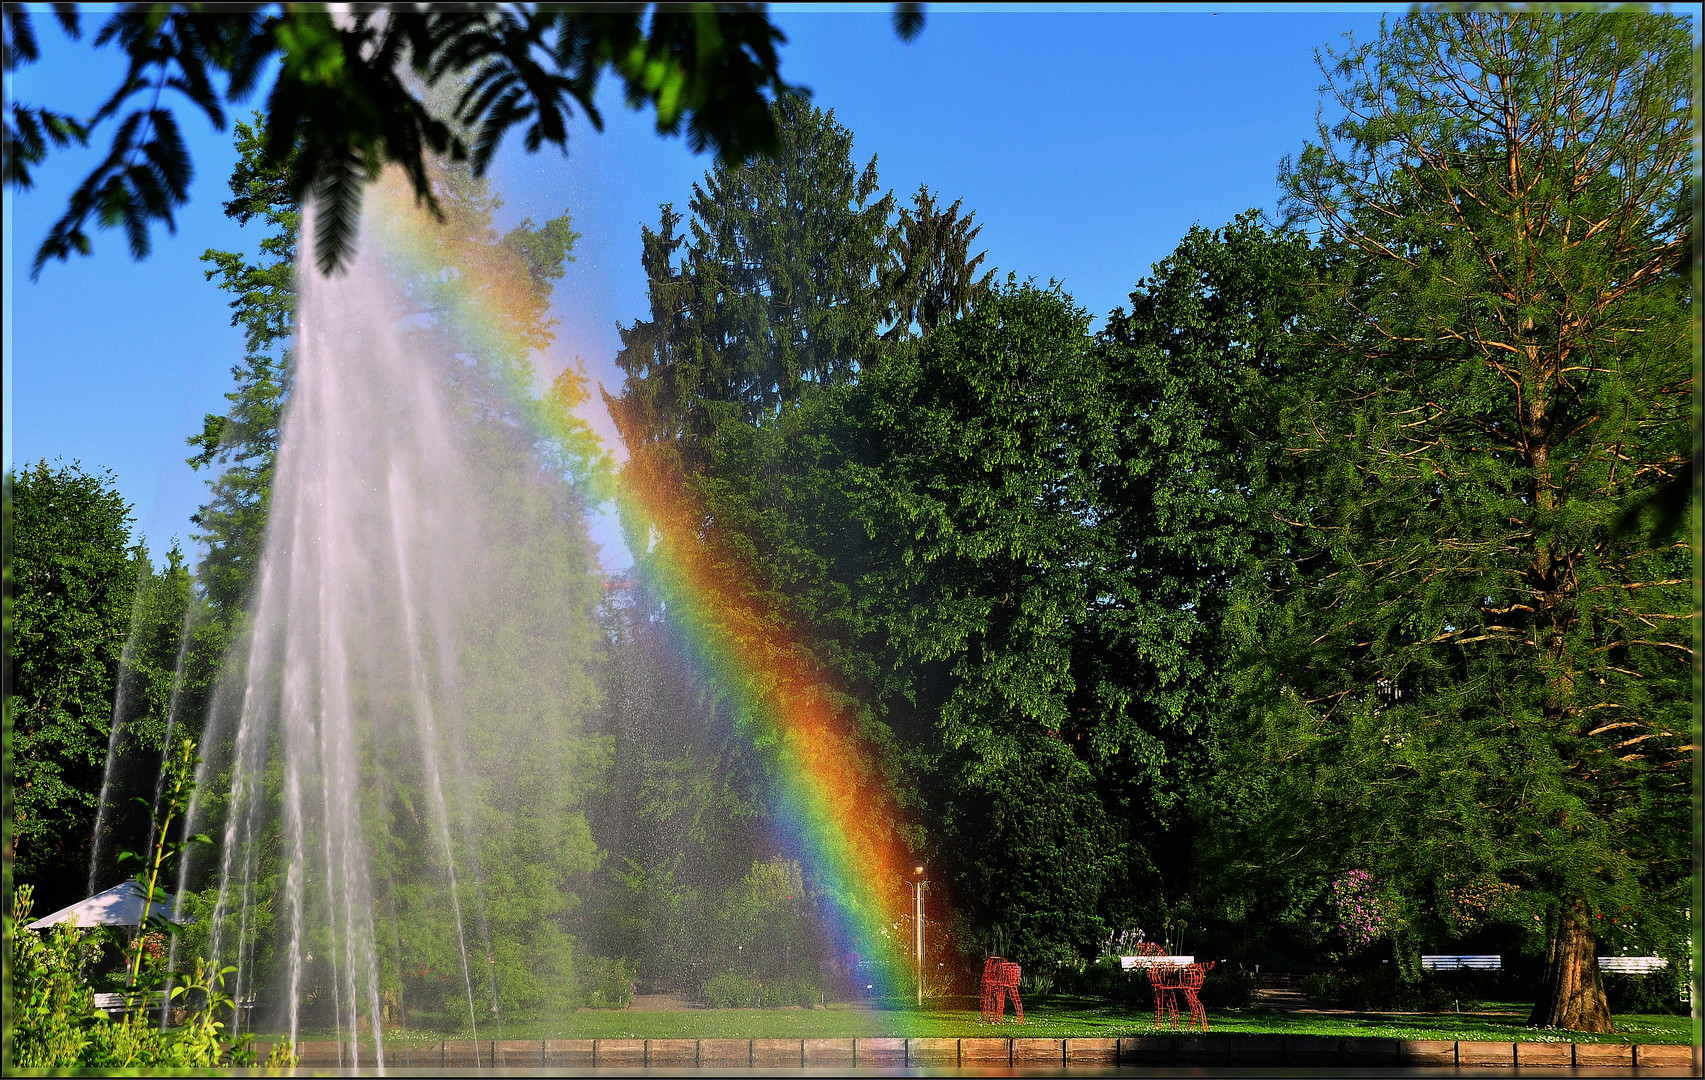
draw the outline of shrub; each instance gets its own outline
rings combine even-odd
[[[1022,969],[1020,980],[1020,992],[1023,997],[1040,996],[1048,994],[1055,984],[1055,977],[1054,973],[1035,970],[1031,967],[1027,966]]]
[[[1205,1008],[1246,1008],[1253,1004],[1257,987],[1256,974],[1252,969],[1240,964],[1218,964],[1206,977],[1200,996]]]
[[[175,995],[197,1003],[179,1029],[162,1031],[151,1016],[135,1014],[115,1022],[94,1007],[92,990],[79,976],[80,956],[85,950],[84,934],[73,925],[61,922],[44,935],[26,928],[32,901],[32,887],[22,885],[14,894],[12,910],[4,920],[4,934],[10,955],[12,981],[8,1037],[13,1067],[45,1072],[134,1070],[142,1072],[256,1065],[250,1035],[240,1036],[233,1045],[224,1042],[224,1025],[213,1017],[231,1007],[231,999],[223,993],[224,972],[213,972],[199,962],[194,975],[183,979]],[[281,1043],[264,1064],[271,1069],[294,1064],[288,1044]]]
[[[1391,934],[1398,922],[1394,904],[1374,878],[1364,870],[1352,870],[1330,883],[1328,893],[1339,933],[1353,953]]]
[[[703,997],[713,1008],[755,1008],[760,1002],[761,985],[756,979],[730,972],[722,972],[705,981],[702,988]]]
[[[1625,1013],[1684,1015],[1692,1009],[1685,996],[1684,973],[1673,963],[1669,968],[1646,975],[1608,973],[1602,976],[1606,994],[1612,1013]]]
[[[1354,972],[1322,973],[1305,976],[1301,982],[1301,990],[1306,996],[1337,1007],[1360,1011],[1445,1011],[1457,1007],[1466,1010],[1479,1006],[1480,1000],[1473,984],[1463,981],[1449,984],[1431,975],[1412,982],[1403,980],[1391,966],[1383,965],[1378,968]]]
[[[753,977],[731,972],[724,972],[706,980],[702,988],[703,997],[712,1006],[718,1008],[740,1008],[802,1006],[816,1004],[822,1000],[822,990],[805,979],[781,979],[762,981]]]
[[[13,1063],[21,1068],[63,1070],[80,1063],[91,1038],[91,1029],[105,1017],[94,1008],[92,990],[78,978],[78,953],[81,947],[81,934],[72,924],[60,923],[44,936],[24,928],[31,905],[31,886],[21,886],[16,893],[15,910],[6,928],[11,957],[12,993],[10,1042]]]
[[[1337,977],[1330,973],[1315,973],[1303,976],[1299,986],[1301,993],[1308,998],[1327,1004],[1335,1004],[1338,998]]]
[[[1128,977],[1121,967],[1119,957],[1105,957],[1078,970],[1069,968],[1062,969],[1057,985],[1061,992],[1113,999],[1120,999],[1127,993],[1126,982]]]
[[[587,957],[580,960],[580,982],[587,1008],[625,1009],[631,1004],[634,994],[634,982],[637,972],[637,964],[626,958]]]

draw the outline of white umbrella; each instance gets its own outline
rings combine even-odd
[[[138,926],[142,920],[147,891],[132,879],[28,924],[28,928],[37,930],[74,919],[79,927],[102,925],[119,926]],[[162,892],[149,909],[149,914],[170,917],[176,913],[177,897]]]

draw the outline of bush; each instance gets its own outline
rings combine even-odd
[[[1465,980],[1449,984],[1430,974],[1417,981],[1403,981],[1390,966],[1383,965],[1379,968],[1355,972],[1323,973],[1304,976],[1300,988],[1306,996],[1336,1007],[1360,1011],[1446,1011],[1454,1008],[1471,1009],[1479,1005],[1478,987]]]
[[[1061,970],[1057,985],[1060,992],[1113,999],[1122,999],[1129,993],[1126,984],[1128,977],[1121,967],[1118,957],[1105,957],[1078,970],[1067,968]]]
[[[1220,964],[1208,973],[1200,994],[1204,1006],[1208,1008],[1247,1008],[1254,1003],[1257,986],[1256,974],[1252,969],[1240,964]]]
[[[743,1008],[817,1005],[822,999],[822,989],[807,981],[800,979],[781,979],[762,981],[750,976],[725,971],[705,981],[702,988],[703,997],[714,1008]]]
[[[1024,967],[1021,971],[1019,990],[1022,996],[1027,997],[1033,996],[1038,997],[1048,994],[1055,984],[1055,977],[1053,973],[1034,970],[1030,967]]]
[[[1315,973],[1303,976],[1299,985],[1300,992],[1308,998],[1327,1004],[1334,1004],[1338,997],[1337,977],[1330,973]]]
[[[212,972],[199,963],[193,976],[183,979],[177,996],[198,1002],[180,1029],[162,1031],[151,1015],[134,1014],[115,1022],[93,1006],[93,991],[78,973],[85,945],[83,933],[70,923],[58,923],[45,936],[26,928],[32,901],[32,887],[22,885],[14,894],[12,910],[4,921],[5,948],[9,949],[12,981],[8,1036],[13,1067],[47,1072],[133,1070],[143,1072],[255,1065],[251,1034],[240,1036],[234,1044],[224,1043],[224,1026],[214,1015],[230,1010],[231,999],[223,993],[223,972]],[[281,1069],[294,1063],[288,1044],[281,1042],[264,1066]]]
[[[44,936],[23,927],[29,915],[31,886],[22,886],[17,893],[17,910],[6,928],[11,957],[12,990],[10,1042],[13,1064],[25,1068],[60,1070],[81,1064],[94,1026],[106,1018],[94,1009],[92,990],[78,978],[78,954],[81,949],[81,935],[72,924],[59,923]]]
[[[636,963],[626,958],[589,957],[581,960],[580,984],[585,996],[586,1006],[593,1008],[624,1009],[631,1004],[634,994],[634,982],[637,972]]]
[[[1612,1013],[1622,1013],[1684,1015],[1690,1012],[1691,1007],[1684,995],[1685,989],[1678,966],[1673,964],[1669,968],[1646,975],[1610,974],[1602,975],[1605,991]]]

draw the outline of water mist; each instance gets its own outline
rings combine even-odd
[[[194,829],[211,831],[217,900],[206,929],[212,962],[238,968],[228,993],[271,1003],[275,1025],[289,1034],[333,1029],[344,1046],[345,1067],[384,1067],[384,1029],[414,1018],[500,1038],[505,1008],[566,1009],[577,945],[564,922],[598,856],[581,807],[608,750],[583,724],[595,697],[590,666],[598,645],[592,610],[602,586],[578,507],[506,388],[526,353],[489,334],[469,333],[437,292],[466,270],[398,252],[429,227],[406,200],[371,191],[354,257],[332,278],[319,275],[310,242],[298,256],[298,323],[293,390],[284,421],[248,640],[230,662],[208,723]]]

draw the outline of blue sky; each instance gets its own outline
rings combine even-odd
[[[1275,209],[1278,162],[1312,136],[1319,98],[1315,48],[1378,33],[1381,6],[1074,10],[930,6],[923,36],[908,45],[894,38],[887,7],[801,11],[779,5],[772,10],[786,34],[782,72],[853,131],[859,165],[876,155],[881,182],[904,199],[922,182],[977,213],[989,266],[1044,282],[1056,278],[1092,314],[1105,316],[1194,223],[1216,228],[1247,208]],[[222,294],[204,280],[200,254],[209,247],[249,251],[256,240],[220,214],[233,154],[227,135],[180,107],[198,173],[175,237],[158,230],[150,259],[132,262],[118,233],[98,233],[94,257],[49,265],[35,283],[27,275],[35,247],[92,161],[93,151],[55,155],[38,173],[34,191],[5,194],[5,455],[8,468],[44,458],[112,470],[153,553],[190,539],[206,480],[183,463],[203,413],[220,410],[242,347]],[[513,138],[492,171],[509,221],[570,211],[583,238],[554,299],[560,339],[537,364],[547,377],[580,356],[592,375],[615,388],[616,326],[644,314],[644,280],[638,262],[640,224],[655,224],[660,202],[684,206],[709,164],[608,94],[604,134],[579,124],[566,158],[552,150],[529,157]],[[43,61],[8,81],[8,97],[88,113],[120,74],[116,56],[67,42],[42,18]]]

